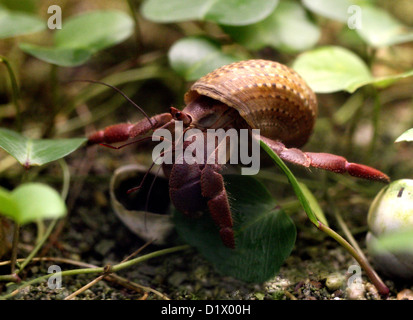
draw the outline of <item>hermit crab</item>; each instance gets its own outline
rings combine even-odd
[[[349,162],[343,157],[326,153],[304,152],[297,148],[305,144],[312,132],[317,114],[317,102],[315,94],[297,73],[283,64],[266,60],[246,60],[224,66],[204,76],[194,83],[184,98],[186,105],[182,110],[171,107],[169,112],[156,115],[133,124],[129,123],[116,124],[94,133],[88,138],[89,144],[109,144],[142,137],[160,128],[172,131],[179,120],[184,128],[184,133],[190,129],[196,129],[205,134],[211,129],[260,130],[258,139],[262,140],[283,160],[306,167],[314,167],[340,173],[347,173],[356,177],[385,182],[389,181],[388,176],[369,166]],[[189,163],[183,158],[179,163],[163,164],[165,174],[169,179],[170,198],[175,207],[184,214],[192,215],[207,208],[218,228],[222,241],[227,247],[235,248],[236,244],[234,235],[231,208],[221,172],[223,164],[216,160],[208,161],[215,152],[218,146],[214,144],[211,148],[204,147],[204,161]],[[184,151],[196,139],[184,141]],[[173,147],[169,152],[175,152]]]

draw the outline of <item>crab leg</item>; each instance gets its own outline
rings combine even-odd
[[[125,141],[132,138],[139,136],[144,135],[150,131],[157,129],[169,123],[173,120],[171,113],[161,113],[163,114],[156,115],[148,119],[143,119],[134,124],[128,123],[123,123],[109,126],[102,130],[98,131],[94,133],[88,137],[88,145],[97,144],[107,144]]]
[[[203,196],[208,199],[207,203],[209,211],[214,221],[220,229],[220,235],[223,242],[227,247],[234,249],[235,245],[234,233],[232,228],[233,224],[230,206],[227,193],[224,184],[223,178],[220,172],[221,170],[221,166],[216,164],[206,164],[201,174],[201,187]]]
[[[390,181],[389,177],[385,174],[378,170],[362,164],[352,163],[348,162],[345,158],[337,155],[326,153],[322,153],[304,152],[295,148],[287,148],[281,142],[272,140],[261,136],[261,139],[282,159],[289,162],[306,167],[314,167],[338,173],[348,173],[352,176],[372,180],[380,181],[386,183]]]

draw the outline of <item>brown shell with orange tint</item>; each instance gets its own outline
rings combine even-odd
[[[185,95],[185,104],[189,103],[199,96],[204,95],[222,102],[238,111],[240,115],[252,129],[260,129],[260,134],[268,138],[281,141],[288,146],[299,147],[306,143],[313,129],[317,113],[317,102],[315,94],[302,78],[292,69],[280,63],[266,60],[247,60],[230,64],[217,69],[196,81]]]

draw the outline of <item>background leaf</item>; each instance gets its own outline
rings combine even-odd
[[[127,39],[133,32],[134,23],[131,17],[127,14],[121,11],[103,11],[94,11],[88,12],[72,17],[66,21],[63,28],[55,33],[55,45],[60,48],[77,48],[88,49],[94,51],[102,50],[110,46],[115,45]]]
[[[8,38],[27,34],[41,31],[46,28],[46,23],[32,14],[14,11],[10,11],[5,9],[0,6],[0,39]]]
[[[17,204],[14,199],[12,199],[11,193],[7,190],[1,187],[0,188],[0,215],[2,215],[13,218],[13,220],[15,215],[18,210],[18,208]]]
[[[413,28],[409,28],[404,25],[391,16],[387,11],[378,7],[364,5],[361,6],[362,18],[362,27],[356,30],[361,37],[370,45],[374,47],[380,47],[393,45],[406,42],[413,41]]]
[[[228,25],[246,25],[255,23],[264,19],[273,12],[278,3],[278,0],[228,0],[224,1],[208,0],[170,0],[166,1],[162,0],[146,0],[141,7],[142,14],[149,20],[164,23],[178,22],[190,20],[207,20],[215,22],[219,24]]]
[[[31,44],[27,43],[20,44],[20,49],[27,53],[28,53],[43,61],[65,67],[72,67],[80,65],[84,63],[89,60],[93,53],[92,51],[86,49],[68,48],[45,47]]]
[[[401,135],[397,138],[395,142],[408,141],[413,141],[413,128],[410,129],[406,131]]]
[[[175,210],[174,215],[174,220],[177,231],[184,240],[193,246],[222,273],[249,282],[263,282],[275,276],[284,261],[290,254],[294,245],[296,236],[296,229],[291,219],[280,209],[276,207],[275,201],[262,184],[252,177],[235,175],[225,175],[226,188],[231,198],[231,205],[234,222],[234,229],[236,236],[236,249],[230,249],[224,246],[220,238],[218,229],[207,212],[200,218],[194,219],[185,216]]]
[[[42,219],[55,218],[59,218],[65,215],[66,211],[66,207],[63,201],[57,191],[47,185],[39,183],[27,183],[21,185],[11,192],[0,190],[0,200],[7,200],[6,204],[1,201],[0,208],[0,213],[10,218],[14,221],[20,224],[24,224],[37,221]]]
[[[0,0],[0,6],[2,6],[10,10],[15,11],[21,11],[25,12],[34,13],[36,10],[36,1],[38,0],[18,0],[20,1],[12,0]]]
[[[209,39],[201,37],[187,37],[176,42],[170,49],[168,55],[170,65],[174,70],[188,81],[196,80],[219,67],[240,60],[233,56],[223,53],[218,44]]]
[[[303,5],[313,12],[317,14],[325,17],[330,19],[342,22],[346,22],[349,17],[348,9],[353,3],[348,0],[302,0]]]
[[[310,48],[315,45],[319,38],[320,32],[318,27],[308,19],[305,12],[301,6],[294,2],[281,2],[270,16],[263,20],[255,24],[243,27],[234,27],[230,26],[224,27],[224,31],[230,35],[235,41],[252,50],[256,50],[261,49],[267,46],[271,46],[286,51],[300,51]]]
[[[78,148],[81,144],[85,142],[86,138],[62,139],[47,139],[37,140],[29,139],[11,130],[0,128],[0,147],[2,148],[16,159],[22,165],[26,167],[37,165],[39,166],[44,164],[61,158],[69,154]]]
[[[370,83],[374,80],[367,66],[362,59],[352,52],[341,47],[331,46],[319,48],[302,54],[295,60],[293,67],[307,82],[314,91],[318,93],[329,93],[342,90],[345,90],[351,93],[361,86]]]
[[[119,11],[100,10],[88,12],[74,17],[71,17],[66,20],[62,29],[55,31],[54,35],[55,45],[51,47],[47,47],[24,43],[20,44],[20,48],[27,53],[32,55],[41,60],[61,66],[70,67],[77,66],[86,62],[92,55],[98,51],[117,44],[125,40],[133,33],[134,23],[130,16],[123,12]]]
[[[391,85],[398,80],[413,76],[413,70],[407,71],[403,73],[381,77],[373,77],[364,61],[353,52],[341,47],[333,46],[326,46],[305,52],[297,57],[293,64],[293,68],[304,78],[312,89],[318,93],[329,93],[344,90],[352,93],[362,86],[370,84],[383,88]]]

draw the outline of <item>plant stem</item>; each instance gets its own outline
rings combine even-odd
[[[365,271],[367,275],[372,282],[375,286],[381,295],[386,296],[389,294],[389,290],[387,286],[383,282],[381,279],[375,272],[368,262],[364,257],[359,255],[358,253],[346,240],[333,230],[320,222],[318,222],[318,229],[319,229],[334,239],[347,250],[360,265]]]
[[[139,10],[136,10],[135,5],[132,0],[127,0],[128,5],[133,19],[135,24],[135,36],[136,50],[138,55],[142,48],[141,38],[141,31],[139,23],[136,12]]]
[[[17,223],[15,223],[14,226],[14,230],[12,243],[11,260],[11,274],[13,274],[16,266],[17,252],[17,247],[19,239],[20,227],[21,226]]]
[[[24,288],[28,286],[42,282],[46,280],[51,276],[58,277],[81,274],[103,273],[112,272],[116,272],[123,269],[127,268],[133,265],[147,260],[156,257],[175,252],[185,250],[191,247],[188,245],[183,245],[165,249],[156,251],[134,259],[126,262],[121,263],[109,268],[104,267],[90,268],[86,268],[78,269],[63,271],[55,273],[48,274],[31,280],[18,287],[17,289],[10,293],[2,296],[0,296],[0,300],[5,300],[10,298],[14,296],[20,292]]]
[[[132,290],[136,291],[140,290],[141,291],[151,292],[157,295],[163,299],[169,300],[169,298],[163,294],[149,287],[142,286],[127,279],[122,277],[115,274],[110,274],[104,279],[114,282]],[[36,257],[31,260],[39,262],[44,261],[50,261],[73,265],[81,267],[94,268],[98,266],[75,260],[65,258],[57,257]],[[4,276],[4,280],[8,281],[14,280],[13,275],[7,275],[3,276],[0,276],[0,281]],[[4,261],[0,262],[0,266],[2,266],[10,264],[10,260],[8,261]],[[23,259],[19,259],[16,261],[22,262],[25,260]]]
[[[41,248],[45,242],[48,238],[55,226],[58,220],[59,219],[54,219],[50,224],[47,230],[44,234],[40,241],[38,242],[36,246],[30,253],[24,261],[20,266],[19,270],[17,272],[18,275],[27,265],[37,253]]]
[[[101,275],[81,288],[71,294],[64,299],[65,300],[71,300],[79,294],[85,291],[91,287],[95,284],[97,283],[105,277],[105,274],[103,274]]]
[[[21,111],[19,103],[19,91],[15,75],[9,62],[5,57],[1,56],[0,57],[0,63],[3,63],[6,67],[10,78],[12,90],[12,98],[16,111],[16,127],[18,132],[21,132],[22,130]]]
[[[103,274],[101,275],[90,282],[81,288],[71,294],[64,299],[66,300],[71,300],[79,294],[85,291],[101,280],[105,278],[105,277],[110,274]],[[134,256],[140,253],[141,251],[152,243],[152,241],[146,243],[133,253],[121,261],[123,262],[127,261],[130,259]]]
[[[297,180],[288,168],[275,152],[274,152],[261,139],[261,146],[270,156],[274,161],[284,172],[287,176],[300,202],[310,221],[319,229],[334,239],[348,251],[356,260],[365,271],[370,279],[382,295],[388,295],[389,291],[387,287],[373,269],[363,255],[359,255],[357,251],[346,240],[333,230],[319,221],[314,213]]]
[[[14,273],[15,274],[1,275],[0,276],[0,282],[16,282],[16,283],[21,281],[21,279]]]
[[[62,170],[63,178],[63,183],[61,193],[61,197],[65,202],[69,191],[70,181],[70,171],[66,161],[62,158],[58,160],[58,162]]]
[[[336,207],[332,207],[334,208],[334,215],[337,221],[345,236],[349,242],[363,259],[367,260],[367,259],[359,246],[357,242],[354,238],[351,232],[348,228],[339,211]]]

